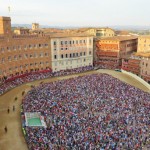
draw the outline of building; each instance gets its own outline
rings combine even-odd
[[[96,31],[96,37],[111,37],[115,36],[115,31],[113,29],[109,28],[97,28]]]
[[[77,34],[72,35],[66,34],[54,34],[50,36],[52,60],[52,69],[53,71],[57,71],[69,69],[81,67],[86,66],[93,65],[93,38],[94,37],[85,35]]]
[[[11,28],[11,21],[10,17],[0,17],[0,54],[1,52],[0,59],[0,80],[1,80],[8,77],[16,76],[27,73],[33,71],[39,71],[52,68],[51,67],[51,52],[49,40],[49,37],[44,35],[45,34],[21,34],[16,34],[12,33]]]
[[[115,36],[115,31],[113,29],[109,28],[81,28],[77,30],[76,29],[76,33],[83,33],[89,35],[91,35],[95,37],[111,37]]]
[[[134,53],[131,57],[127,59],[123,59],[122,65],[122,69],[127,71],[130,72],[131,72],[139,76],[149,83],[150,83],[150,53]]]
[[[138,41],[138,47],[137,52],[140,53],[149,53],[150,51],[150,35],[145,35],[143,36],[139,36]]]
[[[29,30],[31,29],[21,28],[16,28],[14,31],[15,34],[20,35],[28,35],[29,34]]]
[[[126,58],[130,56],[133,52],[137,51],[137,37],[128,37],[120,36],[122,37],[116,36],[118,37],[112,37],[96,39],[95,44],[96,44],[96,48],[94,52],[95,54],[93,55],[97,55],[96,59],[94,59],[95,64],[102,68],[112,69],[121,68],[122,60],[122,58]]]
[[[141,59],[135,57],[133,58],[122,59],[122,68],[121,66],[122,69],[127,71],[130,72],[131,72],[139,76],[140,76],[140,72],[141,68],[140,69]]]
[[[32,23],[32,30],[36,30],[39,29],[39,24],[37,23]]]
[[[140,58],[141,59],[140,68],[140,74],[141,78],[142,78],[149,83],[150,83],[150,53],[136,53],[135,56]]]
[[[11,30],[11,21],[10,17],[0,17],[0,53],[1,51],[0,60],[0,80],[22,75],[28,73],[32,72],[49,70],[53,69],[53,71],[57,71],[85,66],[93,65],[93,37],[88,35],[80,34],[71,34],[73,35],[61,33],[57,34],[52,32],[51,34],[45,33],[43,29],[37,29],[37,27],[34,27],[33,30],[19,28],[13,33]]]

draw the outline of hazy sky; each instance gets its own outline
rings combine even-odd
[[[122,25],[137,25],[150,26],[150,0],[0,0],[0,16],[11,16],[13,25],[15,23],[23,24],[24,23],[30,24],[33,22],[38,22],[43,25],[62,26],[99,26]],[[10,6],[11,12],[9,14],[8,10],[8,6]]]

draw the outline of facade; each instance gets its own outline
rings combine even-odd
[[[93,61],[102,68],[113,69],[121,68],[122,58],[124,58],[128,57],[132,53],[137,50],[137,38],[135,37],[121,37],[117,36],[119,37],[112,37],[106,38],[96,39],[96,46],[95,55],[97,55],[96,59]]]
[[[68,69],[81,67],[86,66],[93,65],[93,38],[92,36],[76,35],[66,35],[62,34],[64,35],[57,35],[51,36],[50,41],[51,46],[52,62],[52,70],[55,71],[65,70]]]
[[[138,48],[137,52],[140,53],[149,53],[150,51],[150,36],[148,35],[146,36],[139,36],[138,41]]]
[[[143,59],[141,61],[141,77],[150,84],[150,55],[147,57],[143,57]]]
[[[38,71],[51,68],[51,52],[49,40],[49,37],[46,36],[42,34],[36,34],[32,35],[26,34],[17,35],[11,32],[11,19],[8,17],[0,17],[0,54],[1,52],[0,59],[0,78],[1,80],[5,78],[23,74],[33,71]]]
[[[133,54],[130,58],[126,59],[123,59],[122,65],[122,69],[133,73],[139,76],[149,83],[150,83],[150,53],[137,53]]]
[[[111,37],[115,36],[115,31],[113,29],[109,28],[97,28],[96,32],[96,36],[99,37]]]
[[[137,58],[130,58],[128,59],[123,59],[122,62],[122,69],[127,71],[130,72],[131,72],[139,76],[140,76],[140,71],[141,67],[140,69],[141,59]]]
[[[29,29],[22,28],[18,28],[14,30],[14,33],[18,35],[28,35],[29,33]]]
[[[32,23],[32,30],[36,30],[39,29],[39,24],[37,23]]]
[[[1,80],[21,75],[32,72],[48,70],[58,71],[67,69],[76,68],[80,67],[85,66],[93,65],[93,37],[91,36],[75,34],[71,35],[58,33],[60,34],[45,34],[43,30],[41,30],[34,28],[34,30],[18,29],[13,33],[11,30],[11,19],[8,17],[0,17],[0,53],[1,51],[0,60],[0,80]]]
[[[109,28],[81,28],[79,29],[75,32],[80,33],[84,33],[88,35],[91,35],[95,37],[111,37],[115,36],[115,31],[113,29]]]

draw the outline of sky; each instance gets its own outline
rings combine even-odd
[[[150,0],[0,0],[0,16],[10,16],[13,24],[30,24],[34,22],[37,22],[42,25],[57,26],[112,26],[119,25],[124,26],[128,25],[137,26],[150,26]],[[8,7],[10,7],[10,12],[8,11]]]

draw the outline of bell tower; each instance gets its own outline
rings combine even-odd
[[[32,30],[36,30],[39,29],[39,24],[37,23],[32,23]]]
[[[9,17],[0,17],[0,34],[3,34],[7,36],[11,34],[11,18]]]

